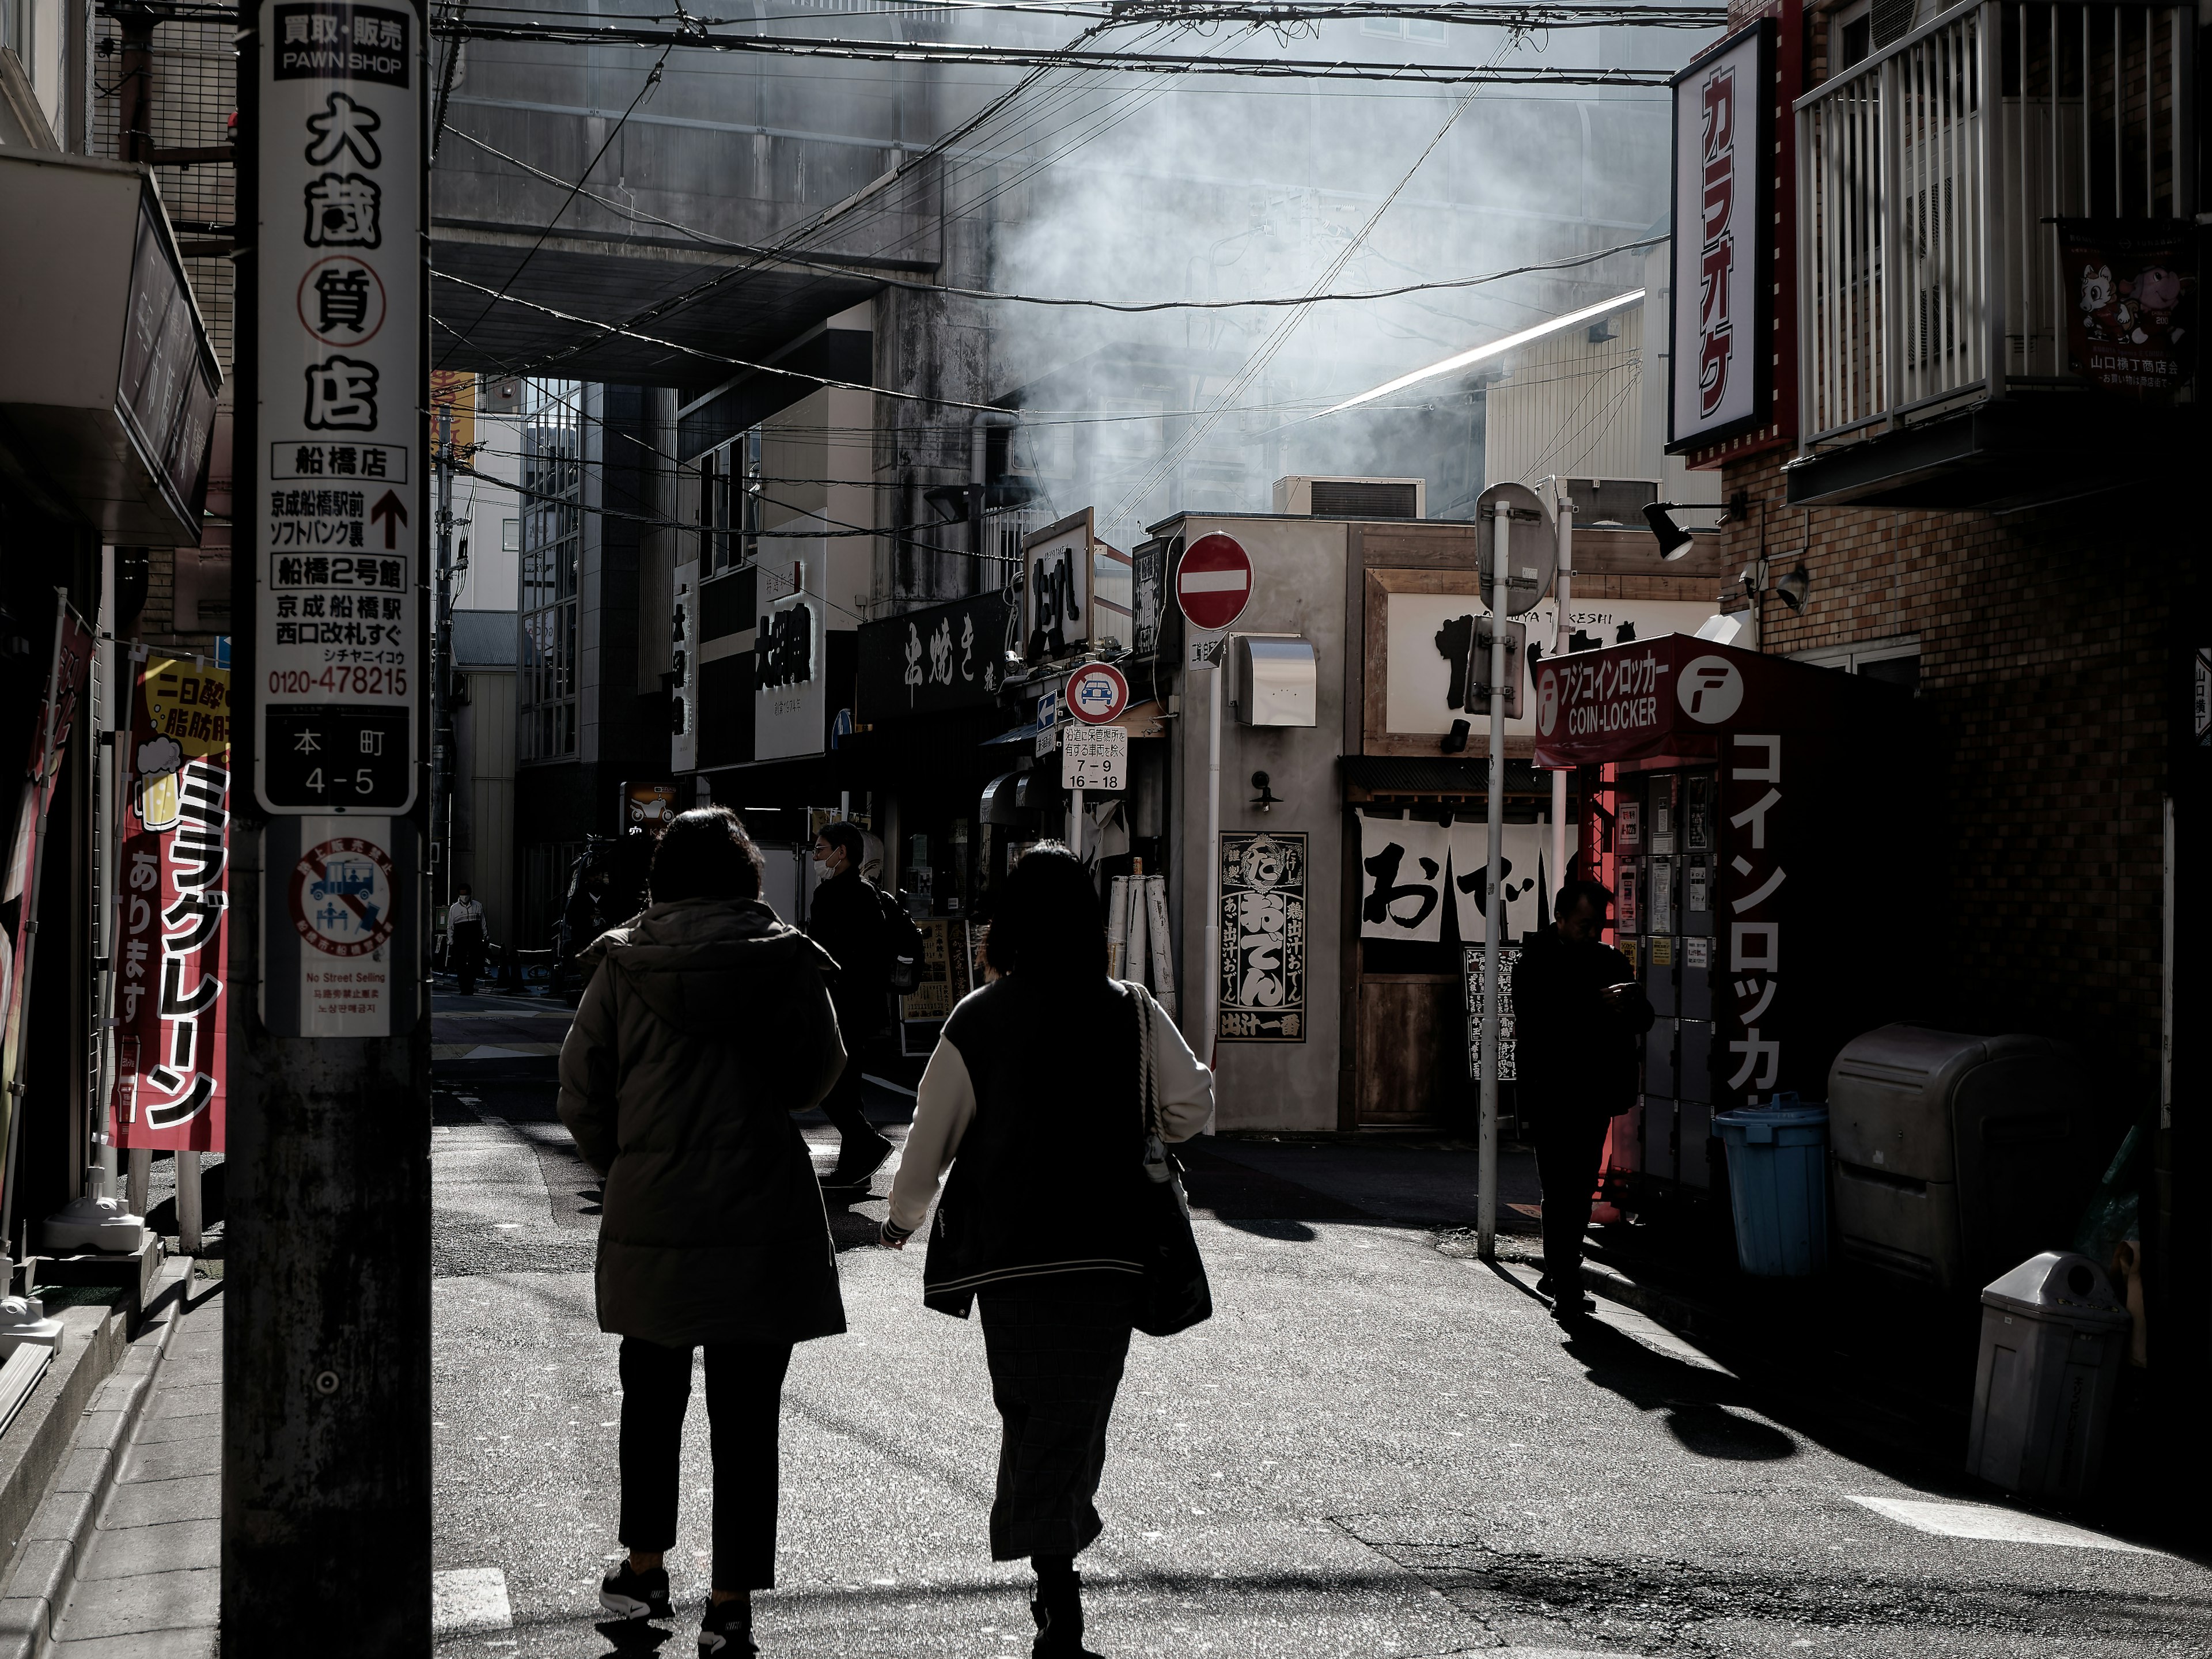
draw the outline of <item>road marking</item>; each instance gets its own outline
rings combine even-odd
[[[1851,1502],[1920,1531],[1940,1535],[1982,1540],[2037,1544],[2152,1554],[2161,1553],[2045,1517],[1996,1505],[1881,1498],[1846,1494]]]
[[[473,1045],[463,1042],[434,1043],[433,1060],[480,1060],[550,1055],[558,1055],[562,1045],[550,1043],[524,1043],[509,1046]]]
[[[433,1634],[439,1637],[473,1632],[512,1630],[514,1622],[503,1570],[495,1567],[449,1570],[433,1573]]]

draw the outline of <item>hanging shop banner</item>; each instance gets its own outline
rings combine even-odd
[[[1702,55],[1674,79],[1674,122],[1671,355],[1669,360],[1669,452],[1696,448],[1768,423],[1773,394],[1771,200],[1776,25],[1764,17]]]
[[[256,447],[248,517],[255,573],[255,784],[262,805],[273,814],[404,813],[415,799],[416,706],[422,685],[416,593],[428,500],[422,458],[427,388],[421,300],[424,177],[422,17],[410,4],[372,5],[352,0],[261,0],[258,7],[259,218],[248,233],[258,259]]]
[[[943,1021],[979,981],[968,922],[957,918],[932,918],[919,924],[924,941],[917,989],[900,997],[901,1018],[910,1021]]]
[[[1517,823],[1501,825],[1501,884],[1506,899],[1501,943],[1518,942],[1540,929],[1548,917],[1547,895],[1559,884],[1549,875],[1551,830],[1549,824]],[[1487,825],[1482,819],[1457,818],[1447,832],[1449,852],[1449,878],[1461,940],[1472,944],[1486,939],[1484,896],[1487,874]]]
[[[994,704],[1002,678],[1009,604],[995,591],[861,625],[857,631],[858,670],[857,712],[859,720],[872,723]]]
[[[1218,1041],[1302,1042],[1305,1038],[1307,915],[1307,834],[1234,831],[1220,836],[1221,957],[1218,970]]]
[[[1481,1030],[1485,1012],[1483,990],[1485,946],[1468,944],[1462,948],[1462,981],[1467,1023],[1467,1042],[1470,1079],[1480,1079]],[[1499,951],[1498,1081],[1517,1081],[1516,1028],[1512,994],[1513,978],[1522,951],[1521,946],[1501,945]]]
[[[1078,653],[1092,638],[1090,614],[1094,553],[1093,512],[1088,508],[1024,538],[1023,635],[1025,660],[1036,665]]]
[[[409,967],[417,961],[416,905],[406,902],[417,876],[416,831],[411,820],[333,815],[274,819],[264,832],[262,1013],[275,1036],[316,1037],[380,1037],[406,1035],[420,1012],[421,980]]]
[[[1359,813],[1361,848],[1360,937],[1434,944],[1440,940],[1447,867],[1449,860],[1449,832],[1438,823],[1384,814]]]
[[[124,795],[119,894],[116,1083],[111,1117],[116,1145],[132,1149],[224,1151],[227,1091],[228,831],[232,805],[231,675],[194,659],[149,653],[134,679],[127,762],[131,782]]]
[[[25,926],[36,902],[36,875],[47,816],[88,674],[94,639],[73,614],[64,609],[58,614],[46,693],[40,699],[30,735],[27,762],[15,799],[4,888],[0,888],[0,1084],[21,1082],[31,963],[37,932]],[[14,1095],[0,1101],[0,1147],[4,1147]]]
[[[2198,281],[2197,230],[2185,222],[2060,219],[2062,269],[2075,284],[2075,302],[2068,311],[2071,370],[2102,390],[2147,403],[2166,404],[2192,379],[2196,356],[2195,313]]]

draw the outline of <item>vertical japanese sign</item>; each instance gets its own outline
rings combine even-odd
[[[222,1152],[227,1095],[225,960],[228,944],[228,834],[232,801],[231,675],[190,659],[151,654],[135,678],[128,737],[131,784],[123,800],[117,982],[117,1066],[111,1122],[118,1147]]]
[[[1304,1042],[1305,1035],[1307,915],[1306,834],[1229,831],[1220,836],[1221,959],[1218,968],[1218,1038],[1223,1042]]]
[[[72,612],[64,609],[58,613],[46,695],[40,703],[30,738],[27,763],[17,791],[3,886],[0,885],[0,1085],[19,1084],[22,1077],[29,987],[36,930],[24,924],[34,919],[41,842],[78,702],[87,679],[94,639]],[[0,1150],[9,1144],[8,1130],[17,1096],[0,1096]]]
[[[1718,874],[1723,912],[1715,918],[1723,941],[1725,975],[1715,974],[1713,1006],[1727,1057],[1715,1065],[1729,1106],[1755,1103],[1755,1097],[1782,1086],[1792,1009],[1784,991],[1779,952],[1786,872],[1782,862],[1787,839],[1784,785],[1784,741],[1781,735],[1733,732],[1727,735],[1721,810],[1732,833]]]
[[[262,0],[259,23],[257,428],[262,477],[250,503],[257,590],[252,702],[258,722],[255,791],[271,814],[404,813],[414,802],[416,708],[422,665],[416,661],[425,389],[419,260],[422,192],[420,22],[413,9],[330,0]]]
[[[1033,664],[1048,662],[1080,652],[1093,633],[1089,617],[1095,541],[1092,509],[1087,508],[1024,538],[1023,634],[1025,659]]]
[[[1774,23],[1765,18],[1733,35],[1690,64],[1674,82],[1673,266],[1668,448],[1673,452],[1705,445],[1767,422],[1772,398],[1772,106],[1774,100]]]
[[[1502,1082],[1517,1082],[1517,1027],[1513,1000],[1513,980],[1522,946],[1502,945],[1499,949],[1499,1010],[1498,1079]],[[1480,1081],[1481,1032],[1486,1010],[1483,989],[1485,945],[1462,945],[1462,974],[1466,1016],[1469,1079]]]

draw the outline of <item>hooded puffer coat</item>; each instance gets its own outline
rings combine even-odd
[[[672,1346],[748,1341],[788,1343],[842,1333],[846,1327],[827,1217],[805,1141],[790,1115],[816,1104],[842,1071],[845,1055],[823,978],[836,965],[818,946],[758,901],[695,899],[654,905],[634,921],[601,935],[580,957],[591,977],[560,1057],[559,1113],[587,1162],[605,1177],[596,1281],[600,1328]]]

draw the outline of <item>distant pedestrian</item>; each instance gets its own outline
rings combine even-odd
[[[836,959],[831,990],[847,1056],[844,1070],[820,1106],[842,1138],[838,1161],[823,1185],[854,1188],[866,1182],[888,1158],[894,1145],[870,1125],[863,1107],[862,1050],[888,1026],[887,927],[877,888],[861,874],[866,842],[860,828],[847,821],[827,824],[817,836],[812,854],[820,872],[805,925],[808,934]]]
[[[1088,873],[1065,847],[1048,843],[1026,853],[1000,889],[984,951],[996,978],[957,1006],[926,1069],[882,1238],[896,1249],[921,1225],[946,1165],[952,1166],[925,1271],[926,1297],[932,1308],[962,1317],[980,1300],[987,1358],[1004,1431],[989,1530],[994,1559],[1030,1559],[1036,1572],[1034,1659],[1085,1659],[1080,1583],[1073,1559],[1103,1528],[1094,1502],[1103,1469],[1108,1423],[1129,1346],[1149,1234],[1139,1019],[1152,1018],[1161,1137],[1183,1140],[1202,1127],[1212,1109],[1212,1077],[1140,990],[1110,979],[1101,908]]]
[[[603,1579],[601,1605],[617,1619],[669,1616],[669,1585],[662,1555],[675,1542],[682,1426],[691,1387],[694,1348],[703,1346],[714,1472],[712,1593],[698,1640],[702,1655],[751,1656],[750,1591],[775,1584],[780,1395],[793,1344],[845,1330],[832,1242],[805,1140],[791,1115],[818,1101],[844,1061],[825,981],[827,956],[759,900],[762,856],[726,807],[684,812],[662,836],[652,868],[652,904],[635,921],[600,936],[581,955],[590,978],[561,1055],[559,1112],[586,1161],[605,1178],[595,1286],[600,1328],[621,1337],[620,1537],[629,1554]]]
[[[477,979],[482,972],[488,943],[484,908],[474,899],[470,884],[459,884],[447,915],[449,957],[462,995],[473,995]]]
[[[1515,969],[1512,987],[1520,1099],[1535,1120],[1535,1152],[1542,1193],[1543,1274],[1537,1286],[1561,1316],[1580,1316],[1595,1307],[1583,1290],[1583,1249],[1610,1121],[1634,1107],[1638,1095],[1639,1038],[1654,1023],[1654,1012],[1626,956],[1601,941],[1612,894],[1598,882],[1578,879],[1559,890],[1554,919],[1523,951]]]

